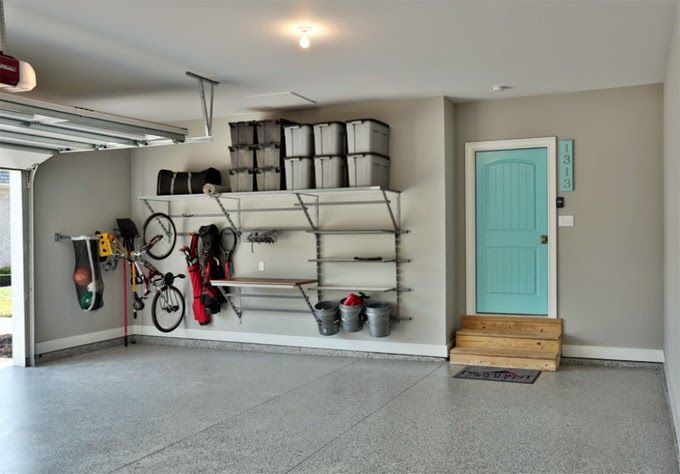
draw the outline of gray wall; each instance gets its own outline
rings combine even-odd
[[[35,188],[35,253],[36,339],[37,343],[122,327],[122,277],[120,271],[113,273],[104,273],[104,308],[90,314],[79,309],[72,277],[74,266],[73,245],[68,241],[54,242],[54,232],[74,235],[91,234],[95,231],[111,230],[115,225],[115,217],[127,217],[130,213],[130,154],[128,150],[56,155],[41,165],[36,175]]]
[[[342,334],[333,338],[322,338],[309,314],[263,313],[247,312],[241,325],[226,307],[210,326],[199,327],[190,316],[173,336],[232,339],[255,333],[265,343],[269,336],[285,336],[294,346],[298,337],[324,344],[331,340],[342,348],[349,348],[354,343],[369,343],[376,347],[386,347],[389,343],[408,344],[417,351],[420,346],[437,347],[444,353],[447,340],[445,250],[444,110],[446,99],[440,97],[428,99],[366,102],[287,112],[281,115],[302,122],[309,122],[374,117],[391,125],[391,186],[402,191],[403,226],[412,232],[403,237],[403,255],[414,260],[404,266],[403,283],[415,291],[404,296],[403,313],[415,319],[396,325],[391,336],[382,340],[370,339],[366,333]],[[137,150],[133,151],[133,196],[155,193],[155,176],[161,167],[179,170],[199,170],[211,165],[225,171],[229,163],[227,147],[229,143],[227,120],[221,119],[215,123],[215,141],[209,144]],[[277,245],[256,247],[252,253],[249,245],[240,245],[235,256],[236,273],[242,276],[314,276],[316,267],[306,259],[314,257],[314,238],[305,233],[283,233]],[[389,219],[384,206],[323,208],[320,218],[326,227],[347,227],[389,226]],[[344,237],[324,236],[324,251],[328,256],[390,254],[394,245],[391,236],[365,237]],[[371,284],[390,283],[394,277],[390,265],[364,264],[348,265],[325,265],[327,282]],[[245,226],[304,226],[306,221],[301,213],[259,213],[246,215]],[[247,206],[293,205],[290,196],[278,200],[270,199],[248,200]],[[177,219],[179,230],[194,230],[205,221],[198,219]],[[184,267],[183,258],[178,254],[160,264],[164,268],[177,270]],[[173,203],[173,213],[198,209],[196,203]],[[148,214],[136,201],[134,207],[138,223]],[[154,331],[146,313],[143,322],[146,331]],[[258,273],[258,261],[266,262],[266,273]],[[189,126],[198,132],[200,123],[193,122]],[[352,196],[341,199],[364,199],[368,196]],[[207,203],[210,212],[215,212],[214,203]],[[328,297],[341,298],[341,293],[327,294]],[[374,295],[394,301],[393,296]],[[221,224],[225,220],[211,219]]]
[[[564,194],[567,206],[558,213],[575,215],[575,227],[558,229],[558,313],[565,323],[565,344],[658,349],[663,347],[662,122],[662,86],[650,85],[575,93],[456,104],[456,249],[457,311],[465,312],[465,241],[464,146],[466,142],[550,136],[575,139],[575,192]]]
[[[675,422],[676,434],[680,434],[680,294],[678,290],[680,283],[680,203],[680,136],[680,66],[680,10],[676,13],[675,28],[668,60],[667,74],[664,86],[664,208],[665,224],[664,228],[665,292],[664,304],[665,316],[665,341],[666,377],[670,403]]]

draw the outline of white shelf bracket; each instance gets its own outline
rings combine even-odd
[[[215,81],[191,72],[187,70],[186,74],[187,76],[197,80],[199,85],[199,93],[201,101],[204,120],[204,127],[206,136],[211,138],[212,134],[213,115],[214,93],[214,87],[220,83]],[[209,101],[206,97],[206,84],[209,89]]]

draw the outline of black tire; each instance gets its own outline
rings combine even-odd
[[[177,328],[183,319],[185,314],[185,303],[183,295],[180,290],[173,286],[167,286],[155,293],[152,305],[152,320],[154,325],[159,331],[167,333],[172,331]]]
[[[144,244],[146,244],[157,235],[162,235],[162,239],[156,244],[148,250],[148,254],[153,258],[159,260],[167,258],[173,252],[177,239],[176,228],[172,219],[166,214],[158,212],[150,215],[144,223],[142,235]]]

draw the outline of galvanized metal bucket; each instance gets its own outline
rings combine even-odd
[[[328,336],[336,334],[339,332],[340,324],[340,320],[338,317],[338,303],[333,301],[322,301],[314,305],[314,315],[317,322],[320,334],[324,336]]]
[[[357,332],[362,330],[364,319],[363,312],[364,306],[363,304],[348,306],[340,303],[339,306],[342,328],[348,332]]]
[[[391,328],[390,322],[391,310],[391,305],[388,303],[377,302],[366,305],[365,312],[368,320],[369,334],[372,337],[384,337],[389,336]]]

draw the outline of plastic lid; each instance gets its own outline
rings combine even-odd
[[[315,155],[314,158],[324,159],[337,158],[346,158],[346,156],[345,155],[337,154],[335,155]]]
[[[377,153],[371,152],[367,152],[365,153],[357,153],[349,154],[346,156],[351,157],[370,156],[375,156],[386,159],[390,160],[389,156],[384,155]]]
[[[260,150],[260,149],[269,148],[280,148],[282,144],[274,142],[270,142],[272,143],[265,143],[254,145],[253,148]]]
[[[291,125],[288,125],[284,126],[284,129],[294,129],[306,127],[310,127],[311,129],[312,125],[310,124],[295,124]]]
[[[299,160],[306,159],[313,160],[314,157],[310,156],[288,156],[283,159],[288,160],[296,159]]]
[[[362,118],[360,119],[349,120],[345,122],[346,124],[357,123],[367,122],[368,121],[377,123],[382,125],[388,128],[391,127],[387,124],[383,122],[376,119],[370,118]]]
[[[254,168],[234,168],[228,170],[229,175],[235,174],[238,173],[246,173],[253,174],[254,170]]]
[[[252,150],[256,147],[253,145],[242,144],[240,145],[233,145],[229,146],[229,150],[232,151],[247,149]]]
[[[315,126],[331,125],[332,124],[344,125],[344,123],[340,121],[327,121],[325,122],[319,122],[312,124]]]

